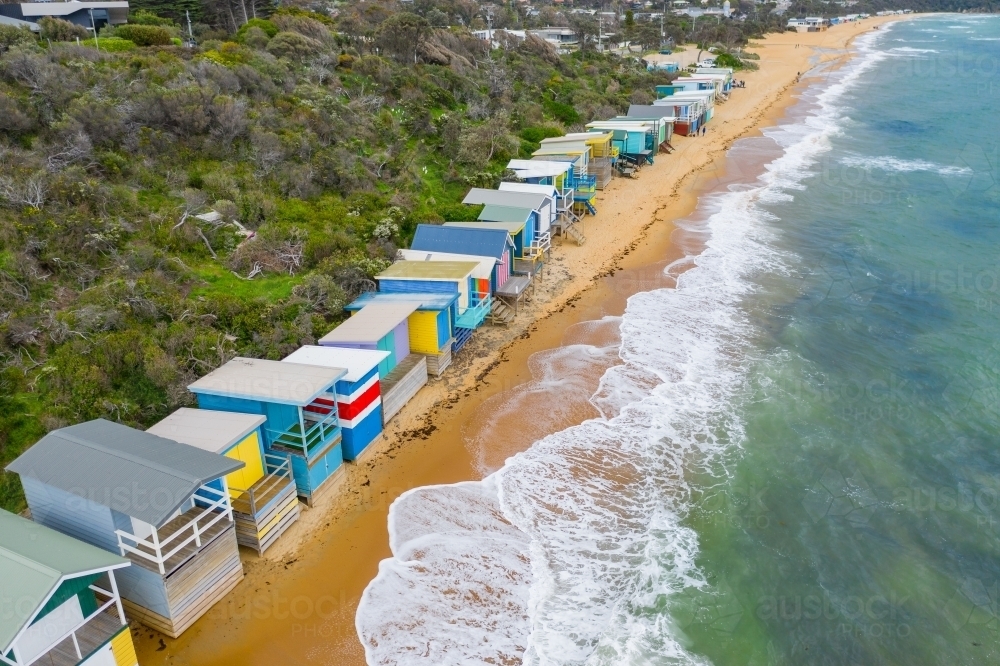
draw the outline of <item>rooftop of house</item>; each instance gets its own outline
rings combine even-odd
[[[454,281],[468,277],[477,266],[477,262],[467,261],[443,261],[439,262],[415,261],[398,261],[376,276],[376,280],[384,278],[406,279],[410,278],[432,280]]]
[[[418,308],[414,302],[399,302],[397,303],[372,303],[364,307],[319,340],[319,344],[345,343],[358,344],[376,344],[387,335]],[[400,263],[422,263],[420,262],[396,262]],[[467,264],[473,268],[476,264]]]
[[[221,454],[244,439],[267,420],[263,415],[185,408],[180,408],[159,422],[147,429],[146,432],[196,447],[203,450]]]
[[[286,362],[345,368],[347,372],[340,380],[350,382],[356,382],[360,380],[385,359],[390,356],[390,351],[343,348],[325,346],[307,345],[300,348],[281,361]]]
[[[345,373],[346,369],[293,364],[269,360],[237,357],[187,387],[191,392],[227,397],[235,397],[266,402],[299,406],[306,406],[329,389]]]

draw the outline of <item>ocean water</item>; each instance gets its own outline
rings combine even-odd
[[[603,368],[590,404],[600,416],[545,437],[505,461],[490,461],[484,481],[416,489],[401,496],[391,508],[388,528],[394,557],[383,562],[363,597],[355,620],[370,664],[664,665],[669,664],[1000,664],[1000,124],[1000,18],[955,15],[899,23],[859,39],[849,65],[813,79],[785,122],[733,147],[728,164],[743,180],[702,198],[698,211],[679,226],[702,241],[700,253],[665,269],[677,275],[676,288],[651,288],[630,297],[624,316],[594,324],[619,330],[592,345],[578,344],[553,355],[553,368]]]

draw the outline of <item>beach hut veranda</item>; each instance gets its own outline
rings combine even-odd
[[[311,507],[320,491],[328,486],[343,462],[341,429],[336,410],[329,406],[335,398],[335,384],[347,369],[295,364],[269,360],[237,357],[188,386],[202,409],[237,412],[266,416],[261,428],[266,453],[291,457],[292,472],[298,496]]]
[[[458,293],[404,292],[366,292],[345,307],[348,312],[354,313],[373,303],[413,303],[417,308],[408,318],[410,352],[425,356],[428,373],[439,377],[450,363],[454,339],[455,324],[458,313]]]
[[[177,637],[237,585],[243,577],[226,477],[244,466],[244,462],[105,420],[99,419],[51,431],[6,468],[19,475],[32,516],[36,522],[128,559],[133,565],[116,572],[118,589],[128,616],[171,637]]]
[[[289,527],[298,520],[300,513],[290,455],[267,453],[261,428],[267,419],[263,415],[202,409],[181,408],[145,431],[153,434],[243,462],[244,467],[226,475],[226,484],[231,500],[235,522],[237,542],[262,554]]]
[[[55,664],[79,664],[85,666],[137,666],[137,658],[116,581],[116,572],[129,566],[129,561],[112,553],[6,511],[0,509],[0,600],[4,601],[0,622],[0,663],[15,666]]]
[[[389,351],[362,349],[355,349],[309,345],[300,348],[285,358],[282,362],[344,368],[348,371],[336,383],[336,406],[342,429],[342,447],[344,458],[351,461],[356,460],[369,445],[383,433],[383,407],[379,369],[379,364],[389,355]]]

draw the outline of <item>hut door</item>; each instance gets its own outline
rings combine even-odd
[[[224,456],[245,462],[245,467],[230,474],[226,477],[231,497],[237,498],[264,476],[264,471],[260,451],[257,433],[253,432],[241,442],[226,452]]]

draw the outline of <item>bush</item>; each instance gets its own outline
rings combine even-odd
[[[170,45],[172,34],[166,27],[136,24],[124,24],[115,28],[115,37],[133,42],[136,46],[163,46]]]
[[[172,19],[159,17],[154,13],[148,10],[143,9],[139,9],[129,14],[128,21],[128,25],[143,25],[169,27],[176,27],[177,25]]]
[[[253,18],[239,28],[236,34],[237,40],[242,42],[248,31],[252,28],[257,28],[261,30],[266,34],[268,38],[273,38],[278,34],[279,28],[271,21],[257,18]]]
[[[73,41],[79,37],[81,40],[89,38],[89,32],[83,27],[67,21],[50,17],[44,17],[38,22],[41,29],[40,36],[43,40],[47,40],[63,42]]]
[[[267,47],[267,51],[278,57],[287,57],[293,59],[304,59],[320,51],[323,47],[318,41],[295,32],[279,32],[270,42]]]
[[[27,28],[0,24],[0,53],[5,51],[14,46],[22,44],[33,44],[37,41],[33,33]]]
[[[132,51],[137,47],[135,43],[131,41],[117,37],[111,37],[109,38],[100,38],[99,40],[89,39],[81,42],[82,45],[97,48],[102,51],[112,53]]]
[[[722,53],[715,58],[715,67],[741,68],[743,64],[741,60],[732,54],[726,53]]]

